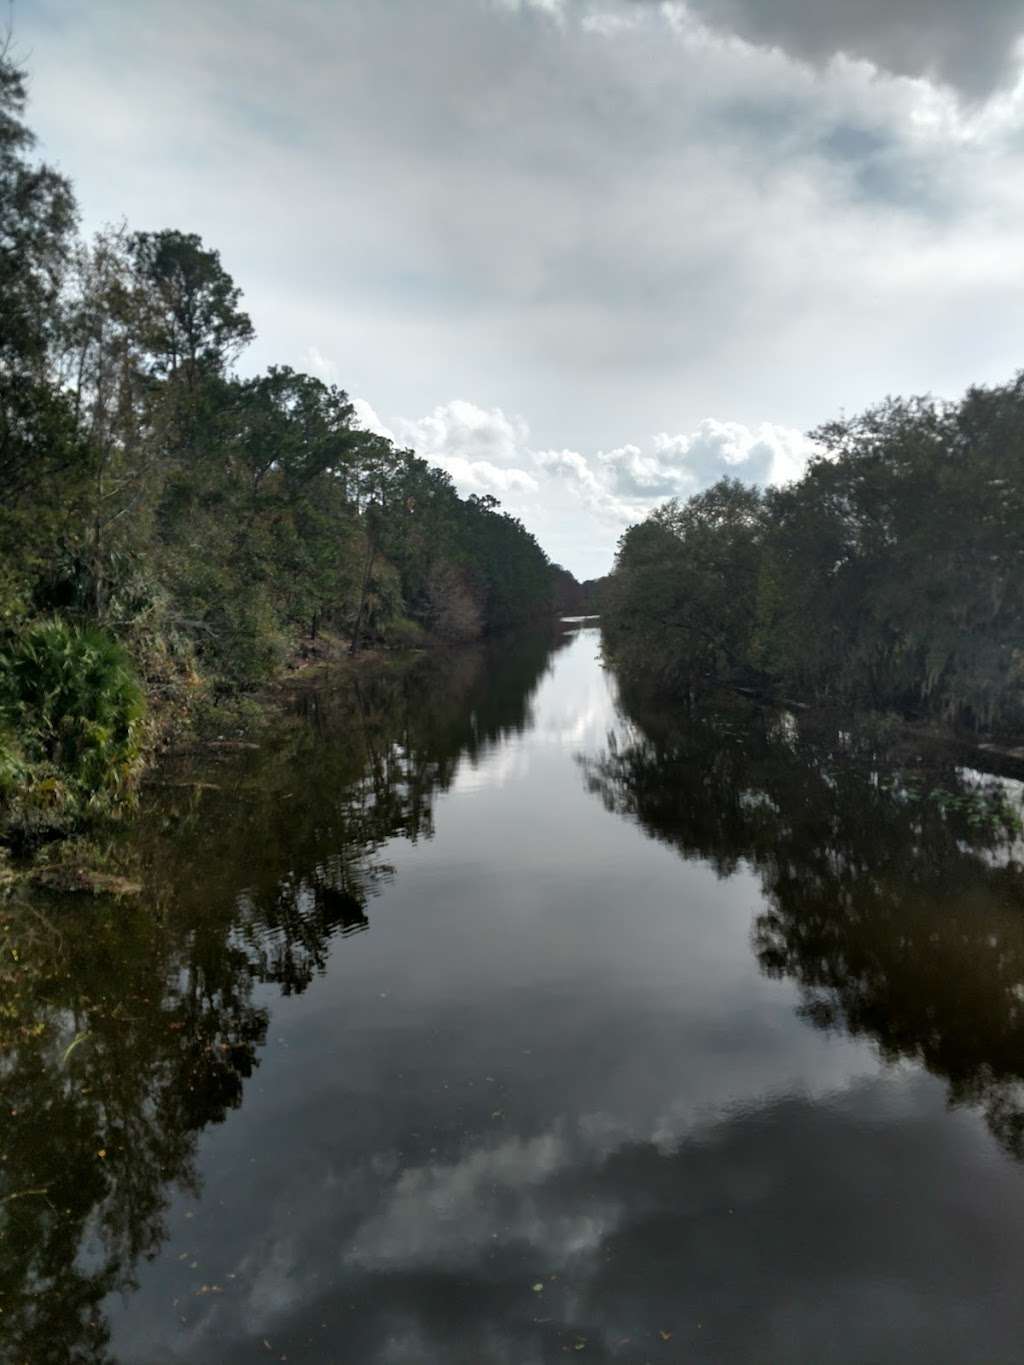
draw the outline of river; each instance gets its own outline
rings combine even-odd
[[[8,1361],[221,1365],[278,1360],[366,1365],[529,1365],[573,1359],[623,1362],[1016,1362],[1024,1349],[1024,889],[1015,782],[990,780],[952,751],[921,753],[890,726],[865,734],[736,701],[690,715],[633,695],[603,668],[594,624],[568,621],[553,631],[300,693],[293,710],[251,748],[226,745],[164,765],[122,853],[146,890],[136,899],[43,899],[3,910],[0,1333]]]

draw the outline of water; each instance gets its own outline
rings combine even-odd
[[[259,747],[189,757],[163,770],[128,850],[146,890],[138,904],[49,900],[5,911],[2,977],[0,1329],[10,1361],[211,1362],[509,1362],[907,1362],[1019,1361],[1024,1339],[1024,875],[1011,817],[1020,787],[984,778],[953,752],[919,753],[894,733],[854,734],[737,702],[689,716],[617,689],[600,664],[598,631],[576,622],[554,636],[520,640],[306,696]]]

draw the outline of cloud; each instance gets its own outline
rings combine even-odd
[[[581,20],[581,26],[584,31],[594,33],[607,38],[613,38],[635,26],[638,18],[634,15],[620,13],[614,12],[597,12],[584,14]]]
[[[322,353],[314,344],[307,348],[305,355],[306,366],[312,374],[327,384],[335,384],[339,383],[338,370],[336,364]]]
[[[457,399],[436,406],[430,414],[417,420],[400,422],[402,438],[427,457],[437,454],[485,459],[500,465],[514,464],[530,433],[524,419],[508,416],[499,408],[485,409],[463,399]]]
[[[689,433],[658,433],[644,440],[586,454],[572,448],[533,448],[528,421],[498,408],[487,409],[462,398],[439,405],[419,419],[399,417],[388,427],[364,399],[354,400],[362,426],[393,438],[449,472],[461,494],[492,492],[535,533],[554,559],[566,563],[583,578],[606,571],[619,533],[668,497],[687,498],[727,475],[755,485],[780,484],[799,477],[817,447],[798,430],[767,422],[752,428],[738,422],[705,418]],[[574,535],[566,535],[565,523],[573,525]],[[582,556],[578,546],[581,539],[587,546]]]
[[[434,455],[431,460],[447,471],[461,490],[468,493],[480,492],[506,494],[516,491],[535,493],[539,491],[539,484],[527,471],[519,469],[502,469],[485,460],[471,461],[457,456]]]
[[[534,457],[539,467],[566,480],[594,515],[621,528],[645,516],[658,502],[670,497],[688,498],[726,476],[757,485],[782,484],[800,476],[818,447],[799,431],[766,423],[753,430],[741,423],[706,418],[692,433],[672,435],[663,432],[652,437],[645,448],[632,442],[589,458],[570,450],[538,452]]]
[[[764,422],[754,429],[737,422],[725,422],[707,418],[691,434],[671,436],[664,432],[654,438],[656,468],[665,472],[680,471],[695,481],[698,487],[705,487],[724,476],[736,477],[755,484],[782,484],[799,477],[816,449],[815,444],[800,431]]]
[[[355,424],[364,430],[383,437],[398,445],[398,441],[394,432],[382,421],[371,404],[361,397],[355,397],[351,399],[355,414]]]
[[[138,228],[174,226],[203,234],[242,286],[260,336],[243,361],[250,372],[278,362],[310,370],[372,400],[396,438],[444,461],[468,491],[492,491],[529,512],[546,548],[575,567],[597,573],[607,563],[609,530],[655,497],[686,492],[741,449],[746,476],[776,478],[789,453],[761,429],[801,431],[894,392],[955,394],[972,382],[1003,381],[1020,362],[1020,224],[1024,211],[1024,85],[1013,85],[1018,0],[971,7],[947,0],[691,0],[689,6],[645,0],[358,0],[210,6],[197,1],[39,0],[18,17],[20,44],[31,54],[34,121],[48,156],[77,180],[86,228],[124,216]],[[746,428],[740,443],[702,429],[709,413]],[[511,412],[529,413],[530,431],[518,429]],[[472,394],[466,409],[442,400]]]
[[[777,46],[797,57],[822,64],[838,53],[864,58],[888,72],[948,82],[971,98],[981,98],[1016,79],[1020,68],[1020,41],[1024,33],[1024,19],[1019,0],[987,0],[974,6],[957,0],[823,0],[690,0],[690,10],[711,24],[760,45]],[[685,11],[685,5],[672,5],[676,11]]]
[[[435,407],[431,413],[419,419],[398,419],[398,441],[447,471],[463,493],[507,494],[511,492],[537,493],[540,486],[531,473],[519,464],[529,429],[521,419],[507,417],[500,408],[486,410],[466,400],[457,399]]]
[[[515,12],[523,12],[536,11],[560,19],[564,16],[566,0],[495,0],[498,6],[507,10]]]

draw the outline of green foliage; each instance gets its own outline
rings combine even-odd
[[[1024,605],[1024,376],[1002,387],[970,390],[959,404],[942,405],[929,400],[892,400],[850,421],[832,423],[815,432],[822,452],[800,481],[760,497],[725,481],[681,508],[672,502],[624,535],[608,593],[606,621],[610,648],[627,669],[690,687],[721,681],[759,686],[797,696],[944,720],[977,731],[1012,730],[1024,723],[1024,674],[1020,644]]]
[[[132,234],[130,250],[146,348],[152,358],[153,371],[160,375],[174,375],[184,368],[188,384],[194,383],[198,370],[221,371],[255,336],[250,319],[240,307],[241,292],[221,264],[218,251],[206,249],[198,235],[166,230]]]
[[[0,485],[0,638],[6,639],[0,784],[10,793],[7,817],[31,788],[31,808],[57,824],[84,806],[117,805],[131,786],[139,745],[137,676],[162,719],[184,713],[201,697],[238,697],[266,680],[323,633],[358,648],[419,645],[427,635],[461,642],[547,615],[555,604],[550,565],[534,538],[492,498],[460,499],[448,474],[359,426],[345,390],[280,365],[242,381],[230,369],[254,334],[241,292],[216,251],[190,232],[107,229],[88,242],[76,239],[73,191],[63,177],[29,159],[34,138],[23,123],[24,75],[0,52]],[[562,591],[575,584],[563,570]]]
[[[30,768],[24,757],[20,744],[12,731],[5,728],[0,728],[0,803],[10,802],[30,779]]]
[[[728,479],[681,505],[674,499],[655,511],[647,521],[629,529],[621,540],[617,571],[607,589],[608,637],[628,665],[638,665],[664,682],[692,689],[709,678],[744,674],[756,622],[754,600],[763,531],[763,505],[760,493]]]
[[[460,507],[460,540],[473,575],[484,621],[493,629],[505,629],[523,624],[545,611],[552,611],[552,592],[549,561],[533,537],[516,517],[499,511],[499,501],[491,496],[471,495]]]
[[[36,139],[22,120],[27,98],[25,73],[13,63],[5,49],[0,51],[0,275],[0,376],[25,374],[43,357],[55,327],[57,297],[74,227],[76,209],[72,188],[66,179],[48,166],[27,159]]]
[[[240,738],[260,732],[265,726],[271,713],[268,708],[252,697],[236,695],[222,695],[217,697],[205,696],[197,699],[191,710],[192,732],[204,739]]]
[[[422,626],[406,617],[397,617],[389,623],[386,633],[386,641],[392,647],[402,649],[414,649],[422,646],[426,637]]]
[[[431,569],[425,587],[427,602],[425,619],[432,633],[445,641],[462,641],[474,639],[481,634],[481,611],[466,573],[457,566],[440,560]]]
[[[207,560],[181,559],[172,581],[172,595],[183,626],[191,635],[198,665],[217,691],[239,691],[267,681],[282,664],[287,652],[287,639],[271,598],[258,578],[232,574],[231,568],[213,557]]]
[[[128,655],[118,643],[100,630],[71,626],[57,619],[33,622],[8,641],[0,656],[0,722],[4,727],[0,741],[0,783],[10,798],[19,783],[27,782],[38,799],[51,798],[51,805],[114,810],[129,801],[140,762],[145,701]]]

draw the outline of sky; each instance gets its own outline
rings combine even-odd
[[[726,474],[763,484],[796,478],[815,448],[807,431],[899,392],[955,397],[971,383],[1005,382],[1024,360],[1024,2],[1016,0],[440,0],[13,0],[15,51],[31,73],[30,119],[47,157],[75,181],[86,232],[109,222],[199,232],[242,287],[259,338],[240,362],[244,373],[285,363],[345,387],[363,420],[449,470],[461,492],[493,492],[580,579],[608,571],[620,532],[668,496],[687,496]]]

